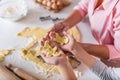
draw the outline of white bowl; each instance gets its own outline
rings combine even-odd
[[[24,1],[26,0],[1,0],[0,3],[0,18],[7,20],[14,21],[20,20],[22,18],[26,16],[28,11],[26,2]]]

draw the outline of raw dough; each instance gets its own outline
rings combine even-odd
[[[0,62],[2,62],[7,55],[11,53],[11,50],[0,50]]]
[[[38,27],[32,28],[26,27],[23,31],[17,34],[17,36],[25,37],[30,38],[28,37],[33,37],[35,39],[33,41],[29,43],[26,47],[26,49],[30,49],[32,47],[42,39],[46,34],[48,30],[49,29],[45,29],[39,28]]]
[[[38,51],[36,55],[37,56],[39,56],[43,53],[45,53],[47,57],[55,56],[59,56],[61,54],[57,51],[57,47],[53,47],[53,48],[50,46],[48,41],[46,41],[43,47],[42,45],[39,50],[38,48]]]
[[[56,67],[52,65],[49,65],[44,62],[43,59],[39,59],[36,57],[37,51],[38,50],[30,50],[22,49],[21,51],[22,55],[21,53],[23,59],[30,61],[34,63],[39,67],[41,68],[46,72],[52,72],[59,73]]]
[[[61,56],[59,55],[63,53],[60,51],[58,53],[58,50],[56,46],[52,47],[50,45],[49,41],[45,41],[45,44],[39,48],[41,49],[38,50],[38,54],[37,52],[36,56],[40,56],[42,54],[40,53],[45,53],[47,57],[56,56]],[[57,33],[56,32],[55,37],[53,40],[59,44],[62,45],[67,44],[69,42],[68,38],[64,36],[62,37]]]
[[[54,41],[62,45],[67,44],[69,40],[68,39],[68,38],[64,36],[62,38],[57,32],[54,39]]]
[[[55,66],[46,64],[46,62],[45,64],[41,58],[41,60],[36,57],[36,55],[40,50],[40,45],[36,46],[37,43],[45,36],[49,29],[36,28],[32,28],[26,27],[23,31],[17,34],[18,36],[25,37],[33,37],[34,39],[31,43],[27,45],[25,49],[21,49],[21,53],[22,57],[26,60],[31,61],[41,68],[45,70],[45,71],[54,72],[58,72],[58,71]],[[71,28],[69,31],[68,29],[69,34],[73,35],[76,40],[79,41],[80,41],[80,33],[78,29],[76,28],[78,27],[75,27]],[[55,47],[53,51],[56,51],[56,49]],[[48,43],[45,44],[48,46]],[[33,47],[36,47],[34,50]],[[57,55],[59,55],[58,53]]]

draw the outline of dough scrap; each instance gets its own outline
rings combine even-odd
[[[48,41],[46,41],[44,45],[45,46],[41,46],[36,55],[37,56],[39,56],[43,53],[45,53],[47,57],[55,56],[59,56],[60,54],[61,53],[57,52],[57,47],[53,47],[53,48],[50,46]]]
[[[52,65],[47,65],[49,64],[44,63],[42,59],[38,59],[36,56],[39,51],[40,53],[41,46],[39,45],[35,48],[37,49],[31,49],[36,46],[36,42],[37,44],[46,34],[49,30],[50,29],[46,29],[38,28],[39,27],[31,28],[27,27],[22,31],[17,34],[17,35],[21,37],[28,37],[26,38],[32,37],[35,39],[23,49],[21,49],[21,54],[23,59],[30,61],[34,63],[41,68],[45,70],[45,71],[58,73],[58,71],[56,67]],[[69,34],[73,35],[74,38],[78,41],[80,41],[80,34],[78,29],[76,28],[78,27],[75,27],[71,28],[69,31],[68,29]],[[51,49],[51,48],[47,42],[46,41],[46,45],[50,47],[48,48]],[[56,52],[56,47],[55,49],[54,47],[53,52]],[[56,40],[56,41],[61,42],[61,38],[58,40],[60,41]],[[65,43],[61,43],[64,44],[67,42],[67,39],[65,39]],[[58,54],[56,53],[55,56],[59,56],[59,52]],[[48,53],[49,57],[50,56],[52,55]],[[57,36],[58,38],[58,35]]]
[[[51,72],[51,68],[52,69],[56,66],[46,64],[43,60],[44,59],[39,59],[35,56],[37,52],[37,50],[31,50],[21,49],[21,51],[22,55],[21,53],[22,58],[28,61],[30,61],[36,64],[36,65],[44,70],[49,72],[50,70]],[[57,73],[58,73],[58,71],[56,67],[53,71]]]
[[[9,50],[0,50],[0,62],[2,62],[5,58],[5,57],[11,53],[11,50],[7,49]]]
[[[37,27],[33,28],[28,27],[24,28],[24,30],[18,33],[17,36],[22,37],[26,37],[27,38],[32,37],[34,40],[27,45],[26,48],[26,49],[30,49],[31,48],[36,44],[45,36],[48,31],[48,29],[44,29]]]

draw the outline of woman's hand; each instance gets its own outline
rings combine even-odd
[[[74,37],[70,35],[65,32],[64,31],[64,36],[66,36],[69,40],[70,41],[66,44],[61,46],[62,49],[66,51],[72,52],[72,50],[76,47],[77,41],[73,38]]]
[[[45,41],[49,39],[50,37],[50,33],[57,33],[62,36],[63,36],[63,32],[68,30],[69,28],[69,26],[67,24],[60,22],[55,24],[54,25],[47,33],[45,37],[41,40],[41,44],[43,45]]]
[[[64,31],[67,31],[69,29],[69,25],[66,24],[62,22],[60,22],[55,24],[54,24],[52,28],[51,28],[49,32],[55,32],[60,33]]]

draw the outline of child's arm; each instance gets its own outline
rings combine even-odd
[[[98,60],[97,59],[94,63],[92,68],[91,69],[95,74],[101,78],[101,80],[120,80],[120,74],[119,76],[120,71],[119,68],[115,68],[107,67],[105,64]]]
[[[68,62],[66,64],[62,64],[56,67],[59,69],[59,70],[64,80],[77,80],[72,68],[71,64]]]
[[[46,63],[54,65],[57,67],[63,78],[63,80],[77,80],[72,68],[72,67],[67,59],[67,58],[63,53],[61,56],[57,57],[49,57],[49,58],[44,55],[42,55],[43,60],[44,59]]]
[[[98,60],[94,57],[89,54],[84,50],[81,48],[80,49],[80,44],[78,48],[79,49],[77,49],[73,51],[75,56],[76,56],[76,58],[86,64],[101,80],[120,80],[120,74],[119,76],[120,70],[118,74],[118,70],[115,68],[107,67],[105,64]]]

